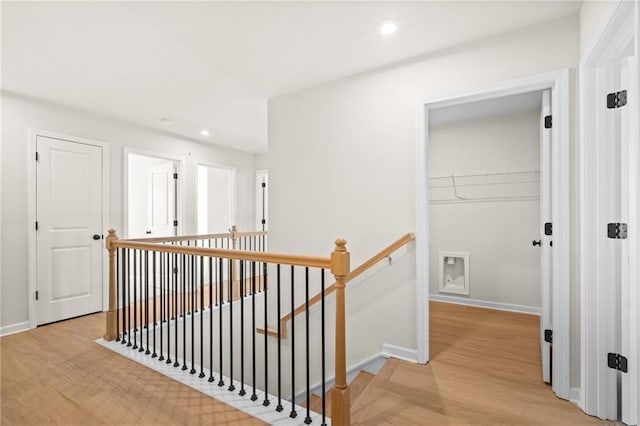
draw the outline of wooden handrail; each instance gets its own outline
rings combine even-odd
[[[174,242],[198,240],[204,240],[222,238],[232,238],[234,233],[230,232],[229,233],[207,234],[166,237],[137,238],[123,240],[126,241],[132,241],[156,243],[169,242]],[[257,231],[253,232],[237,232],[236,234],[238,238],[256,236],[264,236],[268,235],[268,231]]]
[[[190,255],[238,260],[244,260],[269,263],[276,263],[290,265],[321,268],[329,269],[331,266],[331,258],[325,257],[261,252],[220,249],[202,247],[186,246],[166,245],[128,240],[116,240],[111,243],[114,248],[126,248],[157,252],[173,253]]]
[[[346,276],[345,283],[351,281],[382,260],[386,258],[392,253],[410,242],[415,240],[415,236],[411,233],[407,233],[397,240],[386,247],[356,268]],[[281,338],[287,338],[287,329],[286,324],[292,318],[306,311],[306,304],[302,303],[292,312],[288,313],[281,318]],[[309,307],[320,302],[322,296],[320,292],[309,300]],[[336,290],[336,282],[325,289],[325,297]],[[277,337],[277,330],[268,327],[267,332],[270,336]],[[263,326],[258,326],[257,331],[262,334],[266,331]]]

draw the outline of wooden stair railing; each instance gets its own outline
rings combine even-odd
[[[135,308],[142,298],[142,280],[138,281],[140,291],[140,300],[133,294],[134,316],[134,323],[132,328],[129,320],[125,326],[124,319],[125,313],[128,309],[127,304],[131,304],[130,281],[129,268],[123,266],[127,262],[129,251],[134,250],[134,275],[133,288],[135,293],[136,285],[136,271],[135,254],[138,250],[139,259],[142,259],[141,253],[152,254],[153,266],[150,274],[145,274],[144,287],[148,291],[150,282],[149,276],[153,279],[157,270],[155,260],[157,256],[173,254],[185,256],[218,259],[221,266],[223,260],[228,262],[231,269],[234,261],[247,262],[260,262],[264,264],[287,265],[308,268],[328,269],[334,275],[335,281],[331,291],[336,293],[335,316],[335,348],[334,361],[335,381],[331,396],[331,423],[336,426],[346,426],[350,424],[350,393],[346,370],[346,328],[345,305],[345,285],[350,273],[350,254],[347,250],[345,240],[335,240],[335,248],[329,257],[293,255],[238,250],[230,249],[213,248],[194,245],[163,244],[167,239],[151,241],[147,239],[141,240],[119,240],[114,229],[110,229],[106,241],[106,248],[108,252],[109,292],[109,306],[106,318],[106,331],[104,337],[105,341],[119,341],[124,344],[125,335],[128,340],[127,348],[131,346],[131,337],[134,343],[130,350],[136,349],[136,336],[139,336],[140,347],[137,352],[143,352],[143,320],[142,307],[139,311],[140,326],[137,330]],[[160,320],[156,322],[155,291],[152,296],[153,318],[149,323],[149,293],[145,293],[145,324],[153,324],[153,327],[146,327],[146,355],[154,357],[159,361],[163,361],[162,333],[160,335],[160,357],[156,357],[156,323],[162,325],[162,311]],[[194,312],[192,303],[182,321],[183,327],[183,363],[182,370],[187,371],[186,333],[187,313],[191,319],[191,340],[194,340]],[[175,360],[174,367],[178,367],[178,305],[175,301],[174,318],[170,318],[167,310],[167,322],[173,321],[175,328]],[[224,386],[222,379],[222,349],[220,349],[220,371],[216,372],[220,380],[217,386]],[[184,374],[196,374],[193,344],[191,354],[191,371]],[[288,417],[295,417],[295,386],[292,385],[292,413]],[[265,369],[265,401],[260,405],[269,406],[267,386],[268,382]],[[231,365],[229,369],[231,377],[228,392],[238,391],[233,386],[233,369]],[[200,373],[199,378],[203,379],[207,376],[203,373],[204,361],[201,351],[200,358]],[[182,284],[183,306],[182,312],[184,312],[186,283],[183,272]],[[217,310],[220,316],[220,332],[217,340],[222,343],[222,308]],[[204,315],[200,314],[200,347],[202,348],[203,337],[202,332],[203,328],[202,323]],[[151,355],[149,330],[153,328],[153,354]],[[228,320],[232,321],[231,309],[235,302],[229,301]],[[265,319],[267,318],[267,292],[264,292]],[[267,336],[265,336],[265,367],[267,364]],[[326,381],[323,355],[322,382]],[[213,363],[210,362],[211,376],[208,381],[213,382]],[[308,410],[304,423],[309,424],[311,421]],[[118,311],[124,314],[122,322],[118,322]],[[230,360],[233,360],[233,350],[230,343]],[[195,239],[183,237],[169,237],[180,242],[180,238]],[[145,257],[145,266],[149,268],[149,258]],[[167,327],[167,344],[169,344],[170,332]],[[122,300],[118,300],[118,288],[122,288],[120,295]],[[200,287],[202,295],[203,281],[201,274]],[[156,289],[155,281],[151,281],[151,288]],[[178,283],[176,279],[174,289],[178,290]],[[195,280],[191,280],[191,288],[194,288]],[[231,232],[237,237],[239,233],[235,230]],[[307,379],[307,394],[309,394],[309,384]],[[280,390],[278,385],[278,400],[280,400]],[[238,395],[249,397],[246,392]],[[213,354],[213,345],[208,352]],[[213,308],[209,298],[209,309]],[[202,313],[205,305],[201,301]],[[275,411],[283,411],[280,406]],[[195,293],[191,291],[193,301]],[[254,379],[254,396],[255,394],[255,377]],[[219,276],[222,282],[222,271]],[[142,260],[140,260],[140,268],[142,268]],[[124,302],[124,298],[128,298],[128,302]],[[169,348],[166,355],[170,356]],[[326,423],[323,414],[322,421]],[[183,261],[182,265],[189,265]],[[278,286],[280,276],[278,272]],[[307,364],[307,378],[309,373]],[[119,301],[124,303],[119,306]],[[167,364],[172,360],[167,359]],[[255,401],[252,395],[251,401]],[[322,323],[324,328],[324,318]],[[117,281],[121,278],[122,282]]]
[[[400,238],[383,249],[348,274],[345,279],[345,284],[354,279],[382,260],[388,257],[394,252],[415,239],[414,233],[407,233]],[[287,338],[287,329],[286,325],[289,320],[298,315],[306,311],[306,304],[302,302],[293,312],[289,312],[280,319],[280,326],[281,330],[280,334],[281,338]],[[319,293],[309,299],[309,307],[320,302],[322,295]],[[324,292],[325,297],[336,290],[336,282],[327,287]],[[278,338],[278,333],[276,329],[271,328],[267,328],[267,335]],[[265,331],[264,326],[259,326],[255,329],[262,335]]]

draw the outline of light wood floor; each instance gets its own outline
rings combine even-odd
[[[398,425],[506,424],[511,425],[585,425],[606,423],[582,413],[573,403],[556,398],[549,387],[541,382],[538,330],[539,318],[535,316],[502,312],[450,304],[430,302],[430,342],[431,360],[426,366],[390,359],[352,407],[352,423],[363,425],[393,424]]]
[[[94,340],[104,334],[105,314],[95,314],[38,328],[30,331],[1,338],[0,422],[2,426],[17,425],[181,425],[213,424],[218,425],[259,425],[263,423],[227,405],[217,401],[123,357],[95,343]]]
[[[352,423],[364,425],[394,424],[399,425],[507,424],[514,425],[582,425],[604,423],[582,413],[574,404],[556,398],[547,385],[541,384],[537,317],[431,302],[431,361],[423,366],[391,359],[355,400],[352,411]],[[173,424],[180,425],[205,424],[228,425],[263,424],[249,416],[116,354],[94,342],[104,331],[105,314],[96,314],[43,327],[27,332],[1,338],[0,424],[4,425],[92,425],[96,424],[129,425]]]

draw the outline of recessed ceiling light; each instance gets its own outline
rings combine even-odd
[[[388,20],[383,21],[378,25],[378,29],[379,33],[386,36],[387,35],[391,35],[395,33],[397,31],[398,27],[398,22],[392,19],[388,19]]]
[[[201,135],[206,137],[210,135],[210,132],[206,129],[202,129],[200,132]]]

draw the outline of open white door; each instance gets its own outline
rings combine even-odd
[[[551,125],[551,90],[543,90],[540,126],[540,204],[540,263],[541,299],[540,335],[542,370],[543,381],[551,384],[552,352],[552,273],[551,258],[552,242],[552,222],[551,193],[552,189],[551,180],[551,140],[552,136]]]
[[[600,402],[607,419],[620,420],[628,424],[637,424],[637,406],[638,402],[637,385],[637,362],[629,358],[638,339],[637,331],[631,324],[631,292],[638,289],[630,287],[630,272],[636,273],[630,262],[630,244],[635,243],[636,229],[628,230],[631,203],[637,196],[630,184],[630,150],[632,141],[631,110],[628,100],[630,96],[635,96],[631,77],[635,72],[631,58],[624,58],[604,64],[598,72],[598,91],[600,104],[599,137],[599,153],[602,163],[599,173],[599,185],[602,196],[601,216],[604,220],[599,231],[601,236],[603,266],[600,271],[600,282],[604,284],[600,288],[601,312],[602,320],[599,325],[599,334],[605,338],[601,349],[602,362],[599,366],[600,379],[606,388],[601,391],[610,396]]]
[[[102,190],[102,147],[46,137],[37,136],[36,145],[38,160],[36,171],[36,210],[37,218],[36,261],[37,323],[43,324],[102,310],[102,257],[104,252],[102,237]]]
[[[175,215],[176,209],[175,178],[175,168],[173,162],[166,162],[161,164],[149,167],[148,172],[149,189],[148,194],[149,198],[148,222],[149,228],[146,233],[153,237],[163,237],[176,235]]]

